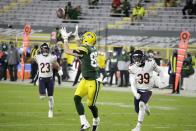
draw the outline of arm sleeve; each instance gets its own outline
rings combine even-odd
[[[162,72],[160,68],[156,63],[154,60],[153,65],[153,70],[159,74],[163,73]]]
[[[130,80],[131,86],[131,90],[134,96],[138,95],[137,94],[136,83],[135,85],[136,80],[134,75],[132,74],[130,74]]]
[[[129,66],[130,79],[131,89],[131,90],[134,96],[137,96],[136,81],[136,77],[132,71],[133,70],[132,65],[131,63]]]

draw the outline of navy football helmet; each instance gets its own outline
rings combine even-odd
[[[44,56],[48,56],[49,52],[49,48],[50,49],[48,45],[49,44],[44,43],[40,46],[41,52],[41,54]]]
[[[141,66],[143,63],[144,65],[145,59],[143,52],[141,50],[137,50],[133,53],[132,58],[133,62],[138,66]]]

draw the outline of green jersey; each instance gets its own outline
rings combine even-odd
[[[83,45],[81,46],[77,49],[81,52],[79,53],[82,53],[82,57],[80,57],[81,65],[81,71],[84,78],[88,80],[93,80],[98,78],[99,76],[99,70],[97,62],[97,57],[98,55],[97,50],[95,46]]]

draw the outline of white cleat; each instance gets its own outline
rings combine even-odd
[[[48,118],[53,118],[53,111],[51,110],[49,110],[48,114]]]
[[[98,130],[98,126],[100,123],[100,118],[99,117],[97,118],[93,118],[93,126],[92,131],[97,131]]]
[[[132,128],[132,131],[140,131],[140,127],[136,126],[133,130]]]
[[[80,131],[84,131],[90,128],[90,124],[88,122],[85,124],[81,125]]]
[[[46,95],[40,95],[40,99],[43,100],[46,98]]]

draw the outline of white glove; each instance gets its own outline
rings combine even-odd
[[[71,32],[68,33],[66,30],[66,27],[62,27],[62,29],[60,30],[62,38],[64,39],[64,43],[67,43],[68,41],[69,36],[73,33]]]
[[[63,74],[62,68],[61,67],[58,71],[58,73],[61,77]]]
[[[137,94],[136,92],[135,97],[138,101],[139,100],[141,96],[138,92]]]
[[[72,34],[75,38],[75,40],[80,40],[78,33],[78,25],[76,25],[75,30],[76,31]]]
[[[35,86],[39,86],[39,78],[37,79],[35,84],[37,85]]]

